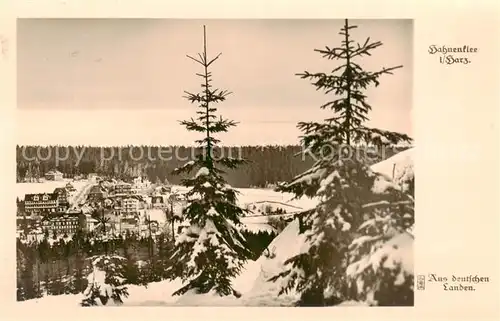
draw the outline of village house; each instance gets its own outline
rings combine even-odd
[[[29,215],[34,214],[42,214],[55,213],[59,205],[58,200],[58,195],[54,193],[40,193],[38,194],[26,194],[24,201],[24,209],[25,213]]]
[[[60,172],[56,170],[52,170],[44,174],[46,180],[57,181],[63,180],[63,173]]]
[[[154,188],[153,195],[166,195],[171,193],[172,192],[172,188],[169,186],[158,186]]]
[[[157,209],[165,209],[168,205],[165,195],[153,195],[152,197],[151,195],[151,200],[152,208]]]
[[[104,189],[108,190],[112,189],[114,185],[112,181],[108,180],[103,180],[99,182],[99,185],[103,187]]]
[[[92,186],[88,194],[87,199],[90,202],[102,202],[107,195],[107,194],[104,188],[98,185],[93,185],[95,186]]]
[[[64,188],[55,188],[53,192],[53,193],[57,194],[57,196],[59,203],[61,203],[68,202],[69,192]]]
[[[65,185],[65,189],[70,193],[72,193],[76,191],[76,188],[69,182]]]
[[[90,214],[84,214],[85,216],[85,229],[90,232],[93,232],[95,228],[99,222],[97,219],[93,218],[92,217]]]
[[[133,180],[133,184],[135,188],[139,190],[149,188],[149,187],[151,184],[149,180],[145,177],[135,177]]]
[[[69,192],[65,189],[67,188],[55,188],[54,192],[52,193],[57,194],[58,202],[58,211],[64,212],[65,211],[70,208],[69,199]]]
[[[115,203],[115,210],[118,214],[123,215],[133,214],[137,214],[141,208],[141,203],[138,197],[134,196],[129,196],[131,197],[124,198]]]
[[[112,191],[113,191],[113,195],[117,196],[126,195],[132,195],[133,193],[132,185],[130,183],[126,183],[122,182],[121,183],[117,183],[114,187]]]
[[[56,213],[52,215],[42,218],[42,229],[50,233],[63,234],[70,234],[75,233],[77,230],[86,228],[85,219],[85,215],[81,211],[76,213],[72,212],[66,213]]]

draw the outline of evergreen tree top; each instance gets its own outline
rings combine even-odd
[[[313,73],[305,71],[296,75],[303,79],[309,79],[313,86],[327,94],[333,94],[333,98],[319,107],[323,109],[330,109],[335,113],[322,123],[312,122],[302,122],[297,125],[305,133],[302,137],[304,144],[315,151],[325,144],[349,144],[362,142],[367,144],[384,145],[393,145],[405,141],[411,141],[410,137],[404,134],[366,127],[363,123],[369,120],[368,114],[372,107],[368,102],[364,91],[373,84],[376,88],[380,83],[379,78],[385,74],[391,74],[395,70],[404,66],[384,67],[377,71],[367,71],[356,61],[363,56],[371,56],[371,51],[383,45],[381,41],[373,42],[368,37],[363,44],[358,43],[351,39],[350,30],[357,28],[354,24],[350,26],[346,18],[344,24],[339,33],[343,38],[339,47],[331,47],[327,46],[323,49],[315,49],[324,59],[341,61],[340,65],[336,67],[329,73],[319,72]]]
[[[238,125],[235,121],[225,119],[221,116],[216,115],[217,110],[215,104],[225,101],[227,96],[232,93],[227,90],[213,88],[212,81],[213,81],[212,74],[208,69],[214,62],[218,60],[222,53],[220,53],[213,58],[209,58],[207,52],[207,45],[206,28],[204,25],[203,44],[203,52],[198,54],[196,58],[187,54],[187,57],[202,66],[204,72],[195,74],[203,79],[201,84],[202,90],[197,93],[186,91],[184,97],[193,103],[198,105],[197,117],[186,121],[181,121],[181,124],[185,126],[188,131],[193,131],[205,133],[205,137],[196,141],[196,143],[206,148],[207,155],[206,160],[206,167],[210,169],[213,165],[212,155],[213,149],[220,141],[212,135],[216,133],[227,132],[229,128]]]

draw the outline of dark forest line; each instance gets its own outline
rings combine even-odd
[[[88,146],[64,146],[60,145],[46,146],[32,146],[17,146],[16,150],[17,164],[17,182],[21,182],[27,179],[41,177],[50,170],[56,169],[63,173],[67,178],[94,173],[101,176],[128,179],[139,176],[145,176],[152,182],[167,181],[173,184],[179,184],[182,177],[171,175],[174,169],[184,164],[202,151],[200,148],[185,146],[122,146],[110,147]],[[215,155],[246,159],[248,163],[234,170],[227,170],[226,175],[227,182],[235,187],[241,188],[250,187],[264,187],[278,182],[287,181],[311,167],[315,160],[298,145],[269,145],[262,146],[221,147],[215,150]],[[362,148],[355,152],[358,157],[362,157],[370,164],[386,159],[407,148],[399,147],[389,147],[368,151]]]

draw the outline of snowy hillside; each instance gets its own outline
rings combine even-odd
[[[68,179],[58,181],[46,181],[39,183],[16,183],[16,196],[20,198],[20,199],[24,199],[25,194],[46,193],[52,193],[55,188],[60,188],[65,187],[68,182],[72,184],[76,190],[76,194],[77,193],[90,182],[86,181],[88,180],[74,181]]]
[[[304,208],[288,203],[281,202],[277,201],[265,200],[263,201],[258,201],[246,204],[246,208],[251,211],[251,215],[260,215],[264,213],[268,214],[269,213],[275,213],[280,210],[284,213],[293,213],[304,210]]]
[[[414,178],[414,160],[415,148],[410,148],[391,157],[381,162],[375,164],[371,166],[371,169],[376,172],[383,174],[392,179],[392,181],[400,185],[407,183]]]
[[[243,294],[242,299],[247,306],[255,305],[256,306],[289,306],[297,300],[297,296],[293,294],[278,296],[280,286],[279,282],[267,282],[268,279],[278,273],[282,272],[284,265],[284,261],[293,256],[299,254],[304,243],[304,236],[299,234],[299,225],[297,220],[294,220],[274,239],[268,247],[269,251],[265,251],[257,261],[248,263],[246,269],[235,282],[235,287],[239,289]]]

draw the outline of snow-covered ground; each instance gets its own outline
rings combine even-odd
[[[286,203],[278,201],[268,200],[260,201],[245,204],[246,208],[252,212],[248,215],[261,215],[269,211],[275,212],[280,209],[288,213],[295,213],[304,210],[304,208],[295,205],[288,202]]]
[[[381,162],[375,164],[370,167],[374,171],[385,175],[392,179],[395,183],[401,184],[407,182],[413,178],[414,178],[414,158],[415,148],[410,148],[391,157]]]
[[[46,181],[39,183],[16,183],[16,195],[20,200],[24,199],[25,194],[48,193],[52,193],[55,188],[60,188],[65,187],[68,182],[74,186],[76,190],[74,194],[77,195],[83,188],[89,184],[89,181],[85,180],[73,181],[69,179],[65,179],[60,181]]]
[[[262,231],[263,232],[274,232],[274,229],[268,224],[268,217],[265,216],[265,209],[268,205],[273,210],[280,208],[284,210],[288,213],[292,213],[315,207],[318,202],[314,199],[310,199],[306,197],[297,200],[293,199],[293,194],[277,192],[271,189],[249,188],[234,188],[239,192],[238,197],[239,206],[250,210],[249,216],[244,217],[241,221],[244,225],[242,229],[255,233]],[[182,186],[174,186],[173,189],[178,192],[182,193],[188,190]],[[255,211],[252,207],[255,206]]]
[[[147,288],[133,285],[128,286],[129,297],[124,300],[124,306],[262,306],[289,306],[298,299],[295,293],[278,296],[280,284],[266,281],[271,277],[282,271],[284,261],[294,255],[299,253],[304,243],[304,236],[299,234],[298,221],[293,221],[277,236],[258,260],[248,262],[240,275],[233,280],[233,287],[243,295],[239,298],[229,297],[221,297],[211,294],[200,295],[189,293],[179,297],[173,297],[172,293],[181,287],[180,281],[163,281],[149,284]],[[262,202],[272,203],[277,202],[304,209],[313,208],[316,204],[316,200],[312,199],[291,200],[292,195],[285,194],[266,189],[251,189],[245,188],[240,190],[239,202],[242,206]],[[372,166],[373,170],[386,175],[398,183],[413,177],[413,157],[414,149],[410,149]],[[412,234],[404,234],[393,239],[387,246],[392,246],[395,242],[399,247],[399,251],[393,252],[387,264],[398,262],[402,263],[407,271],[413,271],[413,257],[412,252],[413,238]],[[19,302],[27,308],[34,306],[42,308],[78,306],[84,294],[72,295],[48,296],[42,298]],[[257,216],[244,218],[246,225],[265,223],[266,217]],[[349,301],[344,303],[340,306],[354,306],[365,305],[362,303]],[[155,212],[154,219],[161,220],[163,213]],[[385,248],[381,248],[377,253],[379,258],[384,253]],[[375,264],[379,263],[370,261],[366,264]]]
[[[236,189],[241,193],[237,196],[241,206],[263,204],[272,206],[274,210],[279,207],[291,212],[295,208],[306,209],[314,207],[316,205],[316,201],[305,197],[297,200],[293,199],[294,195],[289,193],[283,193],[277,192],[271,189],[245,188]]]
[[[293,199],[294,195],[290,193],[283,193],[277,192],[272,189],[262,188],[234,188],[240,193],[237,195],[240,206],[245,207],[256,204],[274,204],[274,208],[282,207],[287,207],[287,212],[293,208],[300,208],[305,209],[314,207],[316,204],[316,200],[305,198],[305,197],[298,200]],[[183,193],[187,191],[186,187],[176,185],[172,188],[178,192]]]

